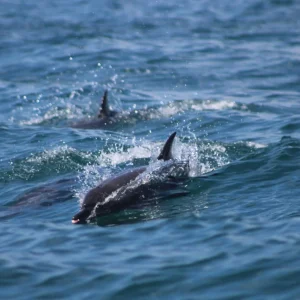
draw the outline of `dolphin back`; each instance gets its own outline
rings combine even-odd
[[[157,158],[158,160],[162,160],[166,161],[172,159],[172,147],[174,139],[176,135],[176,132],[175,132],[171,134],[164,145],[164,146],[160,154]]]
[[[108,103],[108,99],[107,95],[108,93],[106,89],[105,91],[102,98],[101,103],[101,105],[98,117],[106,116],[106,117],[110,116],[110,112]]]

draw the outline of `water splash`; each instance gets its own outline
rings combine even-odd
[[[61,121],[68,119],[85,118],[90,118],[90,116],[86,116],[81,109],[72,104],[67,103],[65,108],[56,107],[52,107],[43,114],[40,109],[38,109],[36,113],[35,111],[35,116],[31,118],[28,120],[24,120],[20,121],[20,125],[34,125],[53,124],[57,123],[57,124]],[[43,115],[41,116],[42,113]]]
[[[111,148],[109,152],[106,151],[104,152],[101,152],[97,160],[99,166],[105,167],[112,166],[116,166],[122,163],[129,163],[133,161],[135,159],[148,158],[151,154],[151,149],[150,151],[151,143],[146,143],[139,145],[135,145],[131,148],[127,149],[125,149],[124,145],[116,145],[113,152]]]
[[[89,92],[89,99],[82,101],[83,96],[85,99],[84,88],[78,88],[67,95],[56,96],[50,103],[39,101],[39,106],[32,107],[32,112],[29,111],[30,107],[26,107],[27,100],[18,107],[13,110],[13,116],[9,119],[13,122],[17,121],[22,125],[62,124],[67,122],[75,122],[80,120],[91,121],[96,120],[99,101],[93,100],[95,98],[93,94],[96,87],[92,87],[93,92]],[[135,103],[129,110],[121,110],[121,104],[118,96],[116,94],[114,101],[117,106],[119,112],[118,119],[118,123],[133,123],[139,120],[147,120],[171,117],[189,110],[200,111],[214,111],[233,110],[243,112],[268,114],[272,112],[272,108],[266,106],[251,104],[244,104],[230,100],[214,100],[210,99],[204,100],[195,99],[179,100],[168,103],[158,107],[149,107],[145,105],[139,109]],[[27,115],[29,119],[25,119],[21,116]]]
[[[80,188],[76,193],[81,204],[85,194],[89,190],[108,178],[124,169],[124,163],[126,169],[134,166],[134,160],[141,159],[148,159],[149,163],[147,170],[134,181],[128,188],[135,188],[140,185],[145,185],[157,180],[158,182],[170,175],[175,176],[197,177],[229,163],[230,159],[224,146],[215,142],[208,142],[198,141],[194,139],[190,139],[186,141],[182,141],[177,137],[174,142],[173,153],[174,161],[166,162],[157,161],[157,157],[162,147],[162,143],[152,143],[145,141],[139,144],[136,144],[122,152],[122,146],[113,148],[109,151],[101,152],[98,157],[96,164],[86,166],[79,178]],[[127,192],[127,187],[117,191],[108,197],[108,200]]]
[[[256,149],[266,148],[268,145],[260,143],[252,142],[248,141],[247,143],[246,141],[247,146],[252,147]]]

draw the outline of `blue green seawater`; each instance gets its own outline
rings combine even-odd
[[[2,0],[0,4],[0,202],[0,298],[6,299],[299,299],[300,290],[300,2],[296,0],[226,0],[176,1],[66,0],[38,1]],[[85,193],[104,179],[133,167],[152,164],[165,140],[172,131],[177,131],[174,155],[180,159],[189,159],[190,173],[182,188],[188,192],[177,195],[170,191],[161,199],[155,199],[152,204],[120,212],[100,219],[98,223],[80,226],[71,224],[71,218],[78,210]],[[71,124],[97,117],[101,95],[106,88],[109,92],[110,105],[125,116],[122,121],[104,129],[74,129]]]

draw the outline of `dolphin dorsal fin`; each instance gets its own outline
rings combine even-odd
[[[108,117],[110,114],[110,110],[109,110],[107,94],[108,94],[107,90],[105,90],[101,100],[101,104],[100,109],[98,116],[100,118],[104,116]]]
[[[166,161],[172,159],[172,147],[175,136],[176,136],[176,132],[175,132],[171,134],[168,139],[164,145],[164,146],[160,154],[157,158],[158,160],[162,160]]]

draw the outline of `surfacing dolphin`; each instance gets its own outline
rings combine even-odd
[[[172,147],[176,132],[170,135],[157,159],[165,161],[151,171],[147,172],[149,168],[145,166],[133,169],[129,171],[103,181],[100,185],[90,190],[86,195],[81,206],[80,210],[72,219],[72,224],[82,224],[96,217],[101,216],[120,211],[140,202],[148,199],[160,190],[173,189],[176,187],[177,178],[187,178],[189,169],[188,162],[180,162],[174,159],[172,155]]]
[[[73,128],[90,129],[95,129],[104,128],[108,126],[118,122],[118,117],[119,113],[116,111],[110,110],[108,103],[108,92],[106,89],[101,99],[100,109],[96,119],[80,121],[71,125]]]
[[[26,191],[25,191],[23,195],[19,196],[13,201],[2,206],[0,206],[0,220],[9,219],[22,213],[26,210],[34,208],[48,207],[53,205],[59,203],[71,200],[75,197],[73,190],[76,182],[76,177],[71,177],[69,178],[61,179],[57,181],[49,182],[40,186],[35,187]]]

